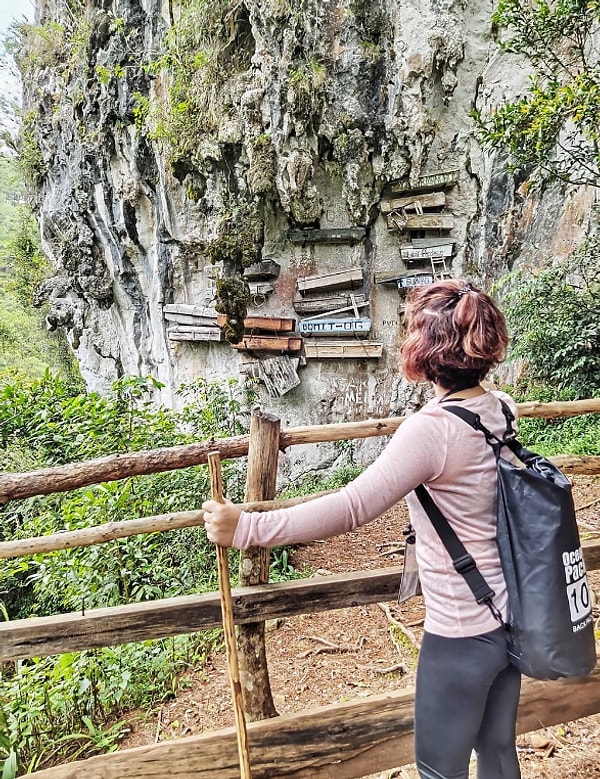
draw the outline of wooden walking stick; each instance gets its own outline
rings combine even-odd
[[[225,636],[225,642],[235,719],[241,779],[251,779],[247,734],[236,641],[230,580],[227,549],[216,544],[223,627]],[[219,452],[212,452],[207,455],[210,476],[211,490],[211,496],[214,501],[223,503],[223,489],[221,468]]]

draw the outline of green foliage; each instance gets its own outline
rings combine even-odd
[[[37,285],[50,271],[49,263],[41,251],[37,225],[30,211],[26,208],[22,208],[19,215],[19,219],[14,237],[6,243],[12,267],[12,277],[6,286],[7,291],[13,293],[17,300],[24,306],[31,306],[34,290]]]
[[[30,186],[34,188],[41,184],[45,177],[47,171],[38,138],[36,124],[37,119],[35,112],[28,112],[25,116],[21,125],[18,142],[19,158],[19,164],[26,183]]]
[[[320,491],[337,489],[343,487],[358,476],[364,469],[360,467],[352,465],[348,465],[337,470],[330,476],[324,478],[317,473],[311,473],[301,478],[297,479],[293,485],[283,491],[281,497],[291,497],[309,495]]]
[[[0,681],[0,709],[3,713],[0,723],[0,748],[12,755],[12,764],[16,769],[17,759],[20,774],[55,764],[116,750],[127,729],[125,722],[117,719],[136,706],[150,707],[174,696],[187,681],[182,673],[193,664],[202,664],[208,651],[220,645],[219,633],[192,635],[66,654],[56,657],[36,658],[7,666]]]
[[[305,121],[310,121],[320,109],[323,98],[323,94],[326,78],[326,71],[322,64],[313,57],[307,62],[289,72],[288,81],[287,103],[290,111]]]
[[[493,23],[507,30],[507,38],[501,43],[502,49],[528,59],[534,69],[528,93],[523,97],[499,107],[487,118],[477,111],[473,112],[482,140],[488,147],[507,151],[512,169],[533,165],[544,174],[570,183],[599,185],[600,163],[600,130],[597,119],[600,108],[600,59],[596,34],[600,17],[600,7],[596,0],[536,0],[531,3],[523,3],[519,0],[501,0],[493,18]]]
[[[127,727],[118,719],[135,706],[149,707],[175,694],[186,678],[181,674],[192,664],[197,664],[221,642],[220,631],[76,653],[3,665],[0,686],[0,764],[8,771],[25,772],[59,762],[115,749]],[[157,406],[151,398],[160,385],[155,380],[129,376],[114,383],[109,397],[82,393],[80,386],[48,373],[40,380],[16,381],[6,376],[0,386],[0,462],[3,468],[26,470],[114,453],[163,447],[246,433],[255,396],[253,385],[198,381],[180,388],[183,409],[174,411]],[[217,589],[215,550],[200,527],[116,540],[110,543],[6,561],[0,569],[0,610],[6,619],[87,609]],[[0,509],[0,540],[25,538],[170,512],[198,508],[211,489],[205,465],[91,486],[74,491],[13,501]],[[241,500],[243,486],[238,463],[223,462],[225,490],[235,500]],[[281,561],[278,570],[292,573],[289,565]]]
[[[573,393],[575,397],[590,397],[600,392],[600,259],[598,239],[591,239],[568,259],[541,270],[515,272],[501,281],[508,290],[504,298],[505,309],[511,332],[513,346],[511,357],[525,361],[527,373],[534,382],[547,384]]]
[[[167,81],[169,104],[167,108],[150,105],[144,116],[150,138],[165,142],[173,166],[197,161],[199,142],[205,135],[215,132],[228,114],[227,85],[232,75],[248,68],[253,50],[253,42],[244,22],[245,4],[229,0],[191,0],[186,5],[180,18],[170,29],[165,41],[165,51],[146,68],[152,74],[164,73]]]
[[[588,455],[600,455],[600,414],[586,414],[562,419],[551,419],[523,418],[518,420],[519,438],[524,445],[543,455],[549,456],[561,454]],[[542,402],[569,401],[578,399],[572,390],[558,390],[551,386],[521,381],[517,386],[506,389],[517,401],[531,401],[538,400]]]
[[[0,370],[18,371],[20,375],[41,377],[49,366],[55,370],[61,369],[71,374],[75,372],[72,356],[62,335],[47,333],[41,311],[34,311],[31,307],[34,286],[49,272],[49,266],[40,249],[38,231],[28,206],[25,202],[23,176],[16,158],[0,154],[0,292],[3,297],[3,304],[0,310]]]

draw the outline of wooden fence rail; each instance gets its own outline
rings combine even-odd
[[[106,456],[82,462],[24,473],[10,473],[0,474],[0,504],[13,500],[71,490],[96,483],[178,469],[206,463],[209,451],[218,451],[221,459],[239,458],[248,454],[249,436],[241,436],[141,452]],[[283,451],[290,446],[296,445],[373,437],[393,434],[405,418],[396,417],[385,419],[292,428],[280,432],[279,449]],[[600,398],[586,400],[548,403],[534,402],[517,404],[521,417],[560,418],[600,412]],[[580,458],[589,461],[589,468],[597,468],[600,458]],[[581,473],[593,473],[598,471],[588,470]]]
[[[37,617],[0,623],[0,661],[16,660],[183,634],[220,627],[222,620],[218,593],[205,593],[45,617]],[[233,589],[234,618],[238,625],[394,600],[397,596],[402,567],[390,566],[382,569],[308,578],[293,581]],[[582,542],[586,566],[589,571],[600,569],[600,541],[596,539]]]
[[[413,762],[413,711],[414,697],[412,692],[392,692],[355,701],[338,703],[248,724],[248,735],[253,779],[272,779],[277,776],[298,779],[358,779],[374,772],[391,769]],[[32,779],[165,779],[239,779],[235,730],[231,728],[99,756],[32,773]],[[600,710],[600,671],[598,667],[589,677],[554,682],[525,681],[521,695],[517,728],[521,733],[591,715]]]
[[[412,762],[412,693],[392,693],[248,724],[253,779],[278,776],[299,779],[350,779]],[[0,623],[0,661],[16,660],[204,630],[222,625],[218,593],[209,593],[69,614]],[[240,775],[235,731],[230,729],[97,757],[36,772],[32,776],[47,779],[131,779],[172,776],[176,779],[232,779]],[[210,451],[218,451],[222,459],[246,456],[251,445],[249,435],[229,439],[107,457],[23,474],[0,474],[0,504],[36,495],[62,492],[101,482],[204,464]],[[241,626],[260,624],[269,619],[394,600],[402,571],[396,566],[384,569],[240,588],[233,591],[234,618]],[[521,699],[518,728],[521,732],[592,714],[600,711],[600,668],[584,679],[549,683],[526,681]],[[191,511],[112,523],[70,532],[0,543],[0,559],[108,542],[132,535],[202,525],[203,511]],[[294,428],[281,431],[273,442],[281,451],[293,445],[392,435],[404,417],[361,422]],[[539,402],[518,404],[520,416],[553,418],[600,412],[600,398],[583,401],[544,404]],[[552,458],[565,472],[581,474],[600,473],[600,457],[563,456]],[[591,539],[583,542],[587,570],[600,569],[600,541]],[[247,504],[247,508],[261,510],[315,498],[308,496],[287,501],[261,501]]]

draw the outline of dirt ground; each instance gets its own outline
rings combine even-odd
[[[423,609],[420,598],[414,598],[400,609],[392,603],[299,616],[268,626],[267,645],[269,672],[276,709],[282,714],[400,689],[409,689],[413,686],[417,654],[422,631]],[[234,721],[225,658],[223,651],[211,657],[207,665],[194,671],[189,686],[173,700],[133,723],[132,731],[123,743],[122,748],[157,742],[233,725]],[[523,779],[588,779],[600,777],[600,714],[518,737],[518,747]],[[399,547],[407,517],[406,510],[402,504],[372,524],[344,536],[300,547],[294,554],[293,563],[298,570],[308,565],[319,576],[400,564]],[[600,477],[577,476],[572,479],[582,538],[600,533]],[[392,771],[374,774],[368,779],[418,779],[414,766],[405,766]],[[589,579],[597,601],[600,605],[600,572],[592,572]],[[402,635],[393,626],[394,621],[401,621],[407,630]]]

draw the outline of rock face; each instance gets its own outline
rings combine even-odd
[[[486,156],[476,142],[470,108],[490,106],[522,89],[527,74],[497,49],[490,23],[491,3],[423,0],[192,0],[179,7],[174,0],[97,0],[84,8],[68,0],[38,0],[38,28],[29,33],[23,63],[28,111],[24,134],[31,145],[43,244],[57,271],[38,291],[38,301],[51,300],[50,327],[65,327],[89,388],[101,390],[122,374],[151,375],[164,383],[163,400],[174,405],[177,386],[193,379],[251,375],[261,379],[264,406],[281,415],[284,424],[306,424],[404,413],[422,403],[422,389],[406,386],[397,364],[405,286],[445,272],[489,284],[514,265],[567,255],[580,241],[588,224],[593,197],[586,190],[538,189],[506,172],[502,159]],[[226,315],[235,346],[222,339],[214,306]],[[293,318],[283,331],[275,319]],[[319,327],[300,323],[311,317]]]

